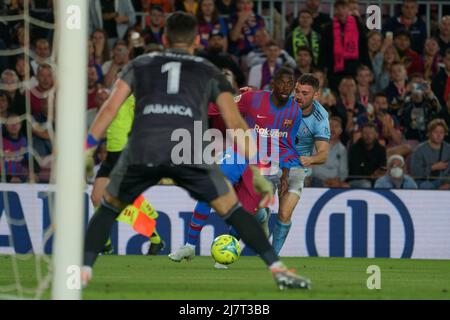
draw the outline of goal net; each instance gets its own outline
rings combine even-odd
[[[0,84],[0,104],[4,96],[6,103],[0,107],[0,155],[1,159],[0,204],[0,299],[76,299],[80,297],[80,289],[67,288],[64,270],[72,265],[77,266],[81,264],[83,189],[85,188],[83,174],[83,138],[85,134],[85,108],[86,86],[87,0],[53,1],[53,7],[40,10],[32,0],[0,2],[1,28],[14,31],[16,47],[10,46],[0,39],[0,62],[8,61],[9,68],[3,68]],[[54,135],[58,127],[58,140]],[[44,217],[37,222],[35,216]],[[75,217],[66,219],[69,214]]]

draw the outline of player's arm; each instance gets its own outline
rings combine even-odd
[[[306,157],[308,156],[301,156],[300,159],[301,162],[304,167],[309,167],[313,165],[318,165],[323,164],[327,161],[329,149],[329,141],[321,140],[316,140],[315,143],[316,152],[317,153],[312,156]]]
[[[113,88],[112,92],[110,96],[105,102],[102,106],[93,123],[89,131],[90,135],[97,140],[103,137],[107,129],[116,116],[120,108],[129,96],[131,93],[131,89],[125,81],[118,79],[115,84]]]

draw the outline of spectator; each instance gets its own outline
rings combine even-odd
[[[45,39],[38,39],[35,44],[35,50],[36,59],[31,61],[31,65],[33,73],[33,74],[37,74],[37,70],[39,65],[42,64],[46,63],[46,64],[50,63],[50,59],[51,51],[49,42]]]
[[[97,29],[104,29],[108,36],[108,46],[112,47],[115,42],[119,39],[123,39],[128,29],[136,24],[136,17],[134,8],[130,0],[122,0],[118,1],[114,0],[91,0],[89,10],[89,19],[91,32]]]
[[[443,58],[443,67],[440,68],[437,74],[433,77],[432,82],[432,90],[439,100],[442,106],[446,105],[449,96],[450,90],[450,49],[447,49]]]
[[[20,92],[19,85],[19,79],[17,75],[13,70],[7,69],[1,75],[1,84],[5,86],[5,91],[8,97],[11,102],[10,110],[9,111],[19,115],[20,116],[26,113],[26,105],[25,96]]]
[[[371,69],[364,65],[360,65],[356,71],[357,93],[357,101],[361,104],[367,109],[371,106],[371,102],[373,101],[374,95],[373,93],[374,91],[372,84],[374,78]],[[367,110],[370,112],[372,110]]]
[[[50,109],[48,105],[45,105],[41,111],[33,115],[32,120],[33,148],[41,158],[47,157],[51,155],[53,150],[52,142],[51,138],[51,134],[54,130],[54,110]],[[52,112],[51,114],[48,112]]]
[[[313,22],[312,27],[315,31],[321,33],[319,34],[323,34],[323,31],[326,25],[332,22],[332,20],[328,14],[321,12],[320,11],[320,0],[306,0],[305,3],[305,7],[308,11],[312,13],[313,18]]]
[[[255,48],[244,57],[241,59],[243,63],[244,67],[250,68],[256,65],[261,64],[266,60],[266,56],[264,48],[271,40],[270,36],[268,32],[265,28],[261,28],[256,31],[255,36]],[[296,62],[285,50],[281,50],[277,63],[282,65],[286,65],[292,68],[296,68]]]
[[[237,11],[236,0],[216,0],[215,3],[216,6],[221,16],[225,16],[227,20]]]
[[[88,95],[87,100],[87,108],[88,110],[92,109],[96,109],[96,101],[97,87],[98,77],[97,72],[94,66],[89,66],[87,72],[88,70],[88,75],[87,79],[88,87],[87,91]]]
[[[239,87],[245,86],[245,77],[243,73],[239,67],[230,54],[225,51],[225,45],[226,41],[223,34],[217,29],[213,29],[209,37],[207,49],[198,54],[211,62],[215,65],[220,69],[226,69],[230,70],[233,74],[236,81]]]
[[[329,113],[331,112],[330,108],[336,104],[336,98],[335,96],[328,86],[328,82],[326,77],[326,73],[319,69],[315,69],[313,72],[314,76],[319,80],[319,86],[318,97],[315,99],[318,101],[327,109]]]
[[[400,57],[400,61],[404,64],[407,69],[407,74],[410,75],[414,73],[424,73],[424,66],[423,61],[419,54],[410,48],[411,44],[411,39],[409,31],[404,30],[400,30],[395,33],[394,39],[394,43],[398,52]]]
[[[9,114],[7,117],[3,135],[3,153],[2,160],[4,164],[5,172],[7,182],[12,183],[22,183],[27,181],[28,171],[28,164],[27,141],[21,134],[21,130],[22,122],[16,114]]]
[[[439,51],[439,46],[437,40],[434,38],[428,38],[425,43],[423,55],[424,63],[424,75],[425,79],[429,80],[437,74],[439,67],[440,58]]]
[[[265,62],[261,64],[255,66],[250,69],[249,77],[248,82],[248,86],[254,88],[262,90],[268,90],[271,80],[273,76],[281,66],[277,61],[280,54],[280,49],[278,45],[273,41],[269,41],[265,48],[266,55],[267,57]]]
[[[295,79],[298,79],[302,74],[307,73],[312,73],[313,69],[313,55],[310,48],[306,46],[302,46],[297,49],[297,66],[294,71],[294,75]]]
[[[237,0],[237,13],[232,16],[231,20],[232,28],[230,34],[230,52],[236,56],[240,57],[248,53],[255,48],[255,39],[254,41],[255,34],[258,29],[264,28],[265,23],[263,18],[253,12],[253,0]]]
[[[387,96],[381,92],[375,95],[373,103],[373,113],[365,113],[359,116],[356,121],[355,131],[353,135],[353,141],[356,142],[361,138],[361,128],[367,123],[373,123],[376,128],[378,136],[378,141],[381,145],[386,147],[386,151],[388,156],[395,154],[400,154],[406,157],[411,153],[411,147],[407,144],[403,142],[403,136],[400,130],[400,123],[396,116],[389,114],[389,108]]]
[[[320,34],[312,29],[313,17],[311,12],[306,9],[304,9],[299,12],[298,20],[299,24],[286,39],[285,49],[297,62],[299,51],[298,53],[299,48],[305,46],[310,48],[312,52],[314,59],[314,64],[317,65],[319,61],[320,48],[321,38]]]
[[[405,173],[405,162],[404,158],[400,155],[393,155],[388,158],[387,165],[387,171],[385,175],[376,180],[374,188],[383,189],[418,189],[417,185],[413,178],[406,174]]]
[[[98,29],[92,33],[91,38],[92,41],[94,46],[95,58],[95,63],[99,65],[103,65],[106,62],[111,59],[109,45],[107,40],[108,36],[105,30],[101,29]]]
[[[362,136],[358,141],[358,142],[351,146],[349,152],[349,173],[351,179],[349,183],[352,188],[371,188],[372,186],[373,179],[381,176],[385,173],[386,159],[386,149],[378,143],[376,128],[372,123],[366,123],[362,129]]]
[[[331,187],[342,188],[350,186],[345,181],[348,176],[348,168],[347,151],[340,141],[340,136],[342,132],[342,120],[338,117],[332,117],[329,119],[330,125],[330,148],[329,148],[327,161],[323,165],[315,166],[312,171],[313,180],[312,185],[315,187]]]
[[[440,54],[443,58],[446,53],[446,49],[450,49],[450,15],[445,15],[447,16],[442,17],[441,21],[439,25],[439,34],[437,39],[440,50]]]
[[[369,54],[370,59],[373,66],[375,58],[381,51],[383,43],[383,35],[377,30],[373,30],[368,33],[367,37]]]
[[[198,1],[196,0],[175,0],[175,5],[174,3],[175,9],[175,11],[183,11],[189,13],[190,13],[195,16],[197,14],[199,7]]]
[[[118,74],[121,70],[129,61],[129,52],[127,44],[123,40],[118,40],[113,49],[113,55],[111,60],[104,63],[102,67],[103,74],[105,74],[104,83],[107,88],[111,88],[116,80]]]
[[[173,10],[172,1],[170,0],[142,0],[142,8],[145,12],[149,13],[154,7],[158,7],[161,8],[164,14],[168,14],[172,12]],[[150,24],[146,22],[147,27]]]
[[[129,60],[135,59],[137,57],[145,53],[145,41],[138,30],[140,28],[134,27],[130,28],[127,32],[127,38],[126,42],[128,46],[128,52]]]
[[[418,182],[419,188],[422,189],[441,189],[450,190],[450,185],[449,181],[450,169],[449,163],[450,161],[450,145],[444,141],[444,137],[448,134],[448,128],[445,122],[441,119],[435,119],[428,124],[428,141],[424,142],[418,146],[412,157],[411,168],[411,172]]]
[[[357,18],[362,24],[361,16],[359,8],[358,0],[346,0],[348,1],[349,11],[351,15]]]
[[[344,76],[348,75],[355,76],[357,67],[361,64],[367,65],[372,68],[369,56],[366,34],[363,25],[354,16],[350,15],[348,4],[346,0],[337,0],[334,5],[335,11],[335,15],[332,23],[325,27],[322,37],[322,44],[321,65],[327,69],[328,75],[332,89],[335,89],[337,85]]]
[[[395,109],[402,105],[408,91],[407,80],[407,75],[406,68],[404,64],[400,62],[395,62],[391,64],[390,75],[390,80],[389,84],[386,89],[385,92],[388,97],[389,104],[393,104]]]
[[[374,59],[373,64],[373,68],[375,83],[375,91],[381,91],[385,90],[388,86],[390,81],[390,70],[392,65],[396,62],[400,62],[400,58],[395,46],[391,45],[386,45],[388,46],[383,45],[379,53],[377,53]]]
[[[418,75],[412,78],[410,83],[411,93],[407,98],[399,119],[406,139],[409,140],[415,140],[421,142],[426,139],[427,125],[431,120],[435,118],[440,109],[440,105],[438,100],[432,91],[429,83],[424,80],[422,76]]]
[[[227,39],[228,35],[228,28],[226,23],[223,18],[219,17],[219,13],[214,4],[214,0],[200,0],[199,5],[199,9],[197,13],[198,27],[199,33],[201,40],[201,44],[205,49],[208,44],[208,40],[210,33],[214,30],[219,30],[224,36],[225,44],[225,52],[228,48],[228,43]]]
[[[395,33],[397,30],[402,29],[407,30],[411,35],[412,49],[420,54],[423,52],[424,44],[427,37],[427,27],[425,23],[421,19],[417,17],[418,9],[418,5],[416,0],[404,0],[401,10],[401,14],[397,17],[390,18],[388,22],[383,29],[385,32],[390,31]]]
[[[447,127],[450,127],[450,99],[447,99],[447,101],[445,105],[446,106],[445,108],[443,107],[436,117],[437,118],[443,119],[447,125]],[[445,139],[447,143],[450,143],[450,135],[447,134]]]
[[[157,44],[162,45],[162,36],[164,32],[165,16],[162,7],[158,6],[152,6],[150,12],[150,18],[146,28],[142,31],[142,35],[144,39],[146,44],[153,43]]]
[[[92,66],[96,70],[97,76],[97,82],[101,83],[102,82],[104,77],[101,65],[97,64],[95,56],[95,48],[92,40],[89,39],[88,42],[88,66]]]
[[[355,80],[350,76],[345,76],[341,81],[339,85],[339,96],[338,101],[332,110],[332,115],[340,117],[341,119],[344,130],[341,139],[342,143],[346,145],[350,138],[353,131],[356,120],[359,115],[364,113],[366,110],[363,105],[357,102],[356,93],[357,89]]]
[[[53,87],[54,83],[53,76],[53,71],[51,66],[47,64],[41,64],[38,68],[36,76],[38,83],[35,87],[29,90],[27,94],[30,94],[30,102],[32,115],[42,112],[44,108],[47,108],[49,101],[49,97],[50,91]]]
[[[1,91],[0,89],[0,119],[3,121],[5,121],[7,117],[10,110],[11,101],[6,91]],[[0,126],[2,123],[3,122],[0,122]]]

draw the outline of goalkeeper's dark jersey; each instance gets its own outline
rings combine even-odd
[[[135,118],[128,144],[130,155],[129,164],[145,164],[149,166],[154,166],[171,163],[171,153],[173,149],[184,137],[180,137],[183,133],[190,132],[192,163],[196,163],[195,159],[202,159],[203,148],[202,139],[203,133],[208,127],[207,115],[209,102],[215,102],[218,96],[223,92],[233,92],[231,85],[216,67],[202,58],[190,55],[184,51],[172,49],[162,53],[153,53],[141,56],[129,63],[124,69],[120,77],[131,87],[136,99]],[[196,135],[194,140],[194,121],[196,128]],[[194,148],[194,143],[201,143],[198,145]]]

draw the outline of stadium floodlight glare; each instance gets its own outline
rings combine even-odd
[[[83,143],[85,138],[87,84],[87,52],[88,0],[67,0],[63,1],[56,1],[58,19],[57,32],[58,49],[57,104],[58,108],[57,117],[56,185],[55,220],[55,233],[53,251],[53,278],[52,299],[76,300],[81,298],[81,288],[71,281],[71,275],[68,271],[81,266],[82,262],[83,229],[84,217],[84,202],[83,193],[85,186],[84,176],[85,176]]]

